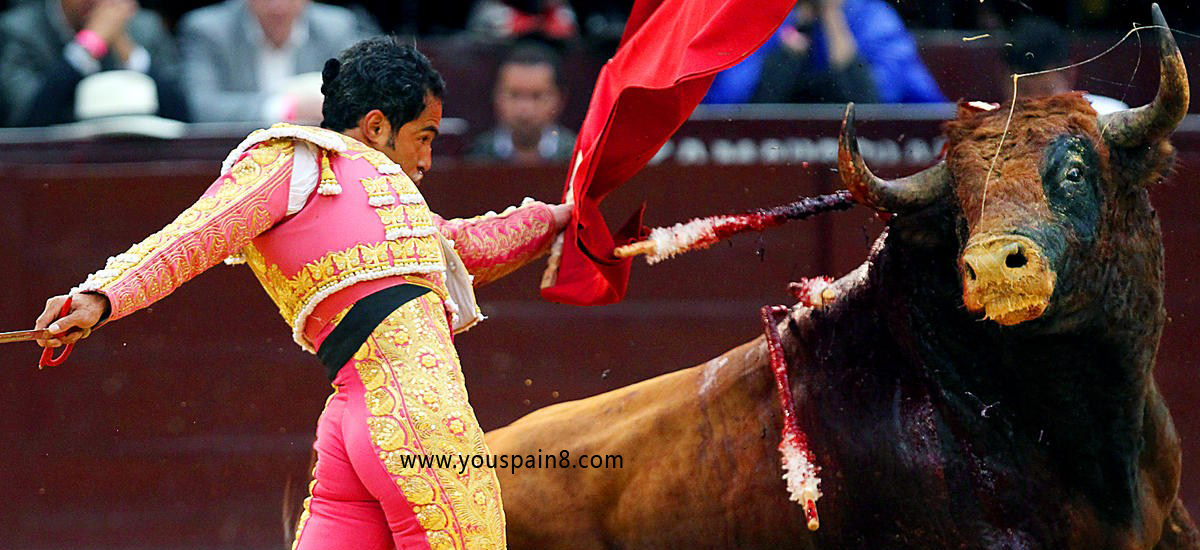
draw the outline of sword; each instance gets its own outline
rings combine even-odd
[[[33,330],[6,332],[0,332],[0,344],[8,343],[50,339],[56,336],[48,330]],[[82,338],[86,338],[90,333],[91,329],[82,329],[83,333]]]
[[[48,330],[33,330],[6,332],[0,333],[0,344],[5,343],[20,342],[36,340],[44,340],[53,338],[53,334]]]

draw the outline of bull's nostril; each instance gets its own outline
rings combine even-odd
[[[1025,255],[1024,246],[1018,246],[1017,250],[1007,255],[1005,262],[1006,266],[1013,269],[1020,268],[1026,265],[1028,260]]]
[[[966,263],[965,265],[966,271],[969,277],[972,281],[976,280],[976,274],[974,270],[970,264]]]

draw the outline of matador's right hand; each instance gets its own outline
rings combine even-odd
[[[552,212],[554,218],[555,230],[556,233],[562,231],[570,221],[573,210],[573,206],[569,204],[553,204],[547,205]]]
[[[65,316],[58,318],[62,303],[67,299],[67,295],[56,296],[48,300],[44,310],[35,323],[34,330],[48,329],[55,334],[68,333],[60,337],[36,341],[41,347],[56,347],[74,343],[86,336],[90,331],[104,316],[110,307],[108,298],[101,293],[76,293],[72,298],[70,310]]]

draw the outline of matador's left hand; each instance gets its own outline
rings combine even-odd
[[[562,231],[570,221],[573,208],[572,205],[564,204],[549,204],[548,206],[553,213],[556,233]]]

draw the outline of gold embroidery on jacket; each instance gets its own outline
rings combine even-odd
[[[281,314],[290,325],[296,320],[296,316],[328,289],[351,279],[369,280],[394,275],[410,275],[428,280],[421,286],[428,286],[445,295],[438,273],[444,264],[440,247],[434,236],[366,244],[359,244],[343,251],[332,251],[302,267],[291,277],[285,276],[277,264],[268,264],[260,252],[252,245],[244,248],[247,263],[271,298],[279,308]]]
[[[114,302],[113,319],[122,317],[163,297],[188,280],[221,260],[273,224],[271,215],[267,208],[267,198],[280,186],[289,182],[290,170],[284,170],[290,163],[293,144],[289,140],[265,143],[253,150],[236,163],[213,194],[201,198],[161,230],[109,261],[105,269],[91,276],[80,288],[84,290],[99,290],[108,293]]]
[[[467,394],[456,351],[452,345],[441,297],[428,293],[400,307],[381,323],[354,356],[356,369],[365,389],[369,433],[385,468],[410,503],[433,549],[504,548],[504,519],[495,471],[488,468],[422,468],[405,464],[405,457],[436,454],[456,457],[487,456],[489,452]]]
[[[400,204],[395,206],[375,208],[375,210],[387,230],[399,229],[403,231],[406,227],[411,232],[432,234],[433,228],[432,214],[425,204]]]
[[[265,257],[252,244],[240,248],[241,254],[293,330],[293,339],[306,350],[314,351],[303,333],[307,318],[321,301],[339,291],[359,282],[399,276],[409,282],[428,287],[443,296],[448,296],[443,279],[444,259],[437,240],[433,217],[416,187],[386,155],[348,136],[325,129],[277,124],[261,135],[267,136],[274,132],[289,139],[302,139],[322,148],[320,188],[329,187],[329,194],[318,189],[324,200],[336,200],[346,182],[338,182],[328,165],[330,157],[337,155],[352,159],[364,159],[380,174],[363,178],[359,182],[367,193],[369,206],[375,207],[385,228],[385,242],[361,243],[345,250],[325,252],[323,256],[312,260],[294,273],[285,275],[277,265],[269,265]],[[230,169],[238,174],[251,175],[255,167],[240,163]],[[267,153],[258,153],[257,159],[266,158]],[[254,142],[252,134],[243,144]]]
[[[285,275],[277,265],[270,264],[256,247],[248,245],[241,251],[247,263],[277,306],[288,324],[293,327],[293,338],[303,347],[312,351],[303,334],[308,315],[325,298],[358,282],[398,276],[446,295],[441,273],[444,269],[444,262],[432,222],[433,216],[413,183],[405,175],[394,173],[400,169],[382,153],[345,135],[324,129],[301,127],[314,142],[325,150],[324,160],[336,155],[352,159],[364,159],[381,174],[360,179],[371,206],[375,207],[385,225],[385,242],[361,243],[344,250],[327,252],[319,258],[311,260],[294,273]],[[343,186],[348,182],[326,181],[324,171],[322,184]],[[290,129],[290,125],[277,125],[272,128]],[[339,141],[345,147],[334,147]],[[337,200],[336,196],[321,200]],[[397,197],[391,194],[403,192]]]
[[[387,181],[394,192],[401,196],[416,194],[419,192],[417,187],[407,176],[391,175],[387,177]]]
[[[388,181],[386,177],[381,176],[379,177],[367,177],[362,179],[361,182],[368,195],[369,200],[393,200],[391,190]],[[391,204],[391,202],[381,203],[384,204]]]
[[[534,215],[523,215],[519,224],[505,223],[501,216],[486,215],[473,218],[449,220],[441,226],[442,233],[454,241],[454,248],[474,278],[474,286],[479,286],[503,277],[547,252],[551,241],[549,233],[552,229],[552,221],[548,216]],[[541,246],[533,246],[541,240]]]
[[[338,154],[354,160],[364,158],[374,166],[378,168],[380,166],[394,164],[385,154],[359,141],[339,133],[339,134],[350,150]]]

